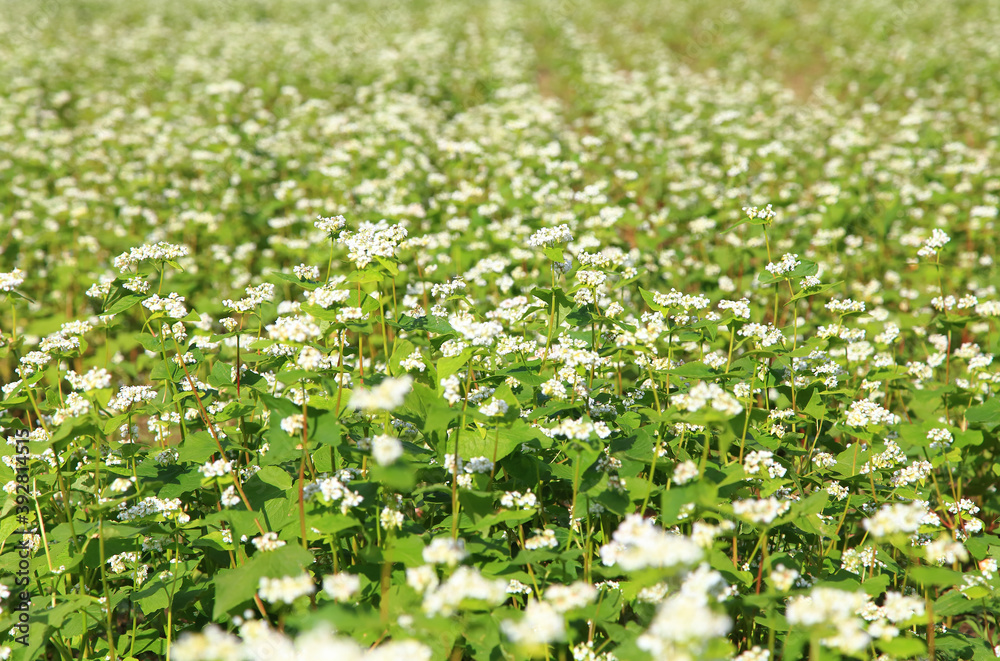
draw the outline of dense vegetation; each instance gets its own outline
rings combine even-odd
[[[329,2],[0,1],[0,422],[8,442],[0,445],[0,658],[229,660],[524,659],[986,659],[1000,656],[997,512],[1000,468],[996,223],[1000,200],[1000,4],[983,2],[639,1]]]

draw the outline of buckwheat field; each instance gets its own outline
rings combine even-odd
[[[420,0],[412,2],[7,0],[0,2],[0,338],[0,659],[226,661],[613,661],[676,660],[995,659],[999,654],[1000,381],[996,249],[1000,180],[1000,8],[995,2],[794,1]]]

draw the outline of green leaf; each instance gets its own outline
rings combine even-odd
[[[910,576],[915,580],[925,585],[932,586],[951,586],[963,584],[963,574],[948,568],[942,567],[935,567],[922,565],[910,568]]]
[[[395,536],[390,539],[387,545],[387,558],[390,562],[397,563],[401,563],[407,567],[415,567],[425,564],[422,555],[424,545],[422,539],[417,535],[411,534],[401,537]]]
[[[126,294],[109,305],[102,313],[104,315],[114,315],[126,311],[147,298],[147,295],[137,294]]]
[[[273,486],[282,491],[286,491],[292,487],[293,483],[292,477],[283,469],[273,466],[265,466],[255,473],[255,477],[263,483]]]
[[[519,448],[521,444],[534,440],[541,442],[548,439],[543,434],[518,418],[510,427],[501,426],[493,429],[480,428],[463,431],[459,441],[459,455],[464,459],[468,459],[478,456],[484,456],[489,459],[499,461]]]
[[[446,319],[430,315],[422,317],[413,318],[403,314],[398,321],[390,319],[387,323],[391,326],[407,331],[422,331],[432,333],[439,335],[453,334],[457,333],[450,325]]]
[[[416,469],[404,461],[400,460],[391,465],[383,466],[374,463],[369,465],[371,479],[393,491],[406,493],[412,490],[416,482]]]
[[[472,349],[465,349],[457,356],[445,357],[439,358],[436,368],[438,379],[443,380],[455,374],[464,364],[468,362],[472,355]]]
[[[696,361],[683,364],[678,367],[667,370],[668,374],[686,377],[694,379],[709,379],[713,378],[717,375],[714,370],[704,363]]]
[[[546,257],[550,260],[558,263],[563,261],[563,252],[562,248],[551,247],[547,247],[542,250]]]
[[[231,377],[231,369],[229,365],[222,361],[216,361],[212,368],[211,373],[208,378],[208,383],[217,389],[221,390],[227,387],[232,387],[235,385]]]
[[[565,318],[576,306],[566,295],[562,289],[558,287],[554,289],[536,288],[531,291],[532,296],[546,303],[546,313],[551,311],[554,299],[557,308],[556,313],[561,318]]]
[[[984,439],[982,431],[976,430],[968,430],[964,431],[957,431],[953,432],[954,439],[953,448],[963,448],[971,446],[978,446],[982,444]]]
[[[641,296],[646,303],[652,310],[660,312],[664,314],[669,314],[669,308],[663,306],[656,302],[654,293],[646,290],[640,287],[639,290]]]
[[[897,658],[904,659],[909,659],[914,658],[927,653],[927,648],[926,643],[921,639],[913,637],[904,637],[902,635],[889,641],[879,640],[876,643],[877,647],[883,652]]]
[[[407,372],[400,367],[400,362],[404,360],[412,354],[416,347],[413,343],[405,339],[397,339],[394,348],[393,353],[389,361],[389,375],[397,377]]]
[[[395,412],[396,416],[407,422],[414,424],[431,446],[436,448],[445,441],[448,425],[454,418],[456,414],[442,397],[426,386],[421,383],[417,382],[406,396],[403,406]]]
[[[803,298],[826,292],[839,286],[844,282],[842,281],[838,281],[836,282],[827,284],[823,284],[817,287],[808,289],[803,289],[791,297],[785,305]]]
[[[973,425],[979,425],[991,431],[1000,424],[1000,399],[996,398],[991,398],[981,405],[971,407],[965,412],[965,417],[968,422]]]

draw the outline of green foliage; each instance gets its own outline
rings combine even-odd
[[[273,657],[359,659],[673,659],[996,658],[1000,423],[995,248],[999,185],[995,43],[1000,17],[990,3],[819,3],[499,2],[92,2],[5,3],[0,16],[0,383],[0,484],[0,658],[205,660]]]

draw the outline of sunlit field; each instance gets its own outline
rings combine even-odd
[[[598,661],[995,659],[999,654],[1000,381],[996,252],[1000,182],[1000,4],[991,2],[785,1],[438,0],[434,2],[0,0],[0,486],[0,659],[186,661]]]

